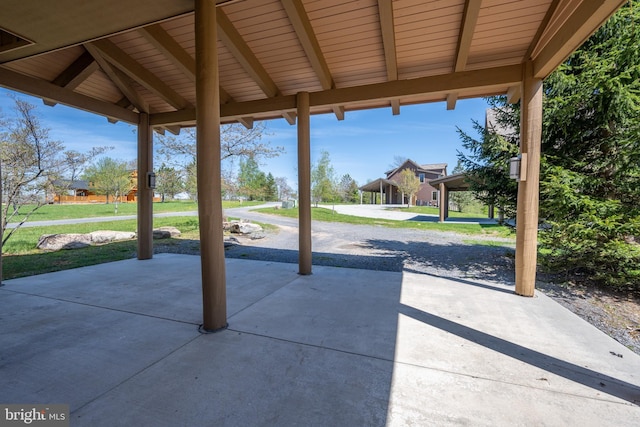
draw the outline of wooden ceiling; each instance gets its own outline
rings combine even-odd
[[[310,92],[311,114],[330,113],[342,120],[349,110],[387,107],[396,115],[404,104],[444,101],[453,109],[457,99],[507,93],[512,101],[518,100],[523,61],[532,61],[536,77],[545,78],[619,7],[625,0],[223,0],[218,2],[218,42],[222,122],[240,122],[249,127],[253,121],[281,117],[295,124],[295,93]],[[148,112],[153,126],[175,132],[195,122],[195,46],[193,0],[29,0],[4,0],[0,6],[0,85],[43,98],[47,104],[62,103],[100,114],[114,120],[138,123],[137,112]]]

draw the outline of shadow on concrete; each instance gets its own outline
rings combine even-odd
[[[542,353],[494,336],[404,304],[400,304],[400,313],[419,321],[470,341],[492,350],[498,352],[572,381],[579,383],[603,393],[611,395],[635,404],[640,404],[640,387],[635,385],[566,361]]]

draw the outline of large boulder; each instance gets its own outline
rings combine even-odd
[[[106,230],[100,230],[89,233],[90,239],[93,244],[102,244],[111,242],[115,241],[130,240],[136,238],[136,233],[134,232],[110,231]]]
[[[249,234],[260,232],[263,230],[261,226],[257,224],[245,222],[234,222],[231,224],[230,231],[231,233],[242,234],[244,235]]]
[[[91,244],[91,236],[87,234],[50,234],[46,235],[42,235],[38,241],[37,248],[43,250],[56,251],[64,249],[74,249],[86,247]]]
[[[163,226],[165,227],[160,227],[153,230],[153,238],[156,239],[172,238],[179,237],[182,233],[176,227],[168,226]]]

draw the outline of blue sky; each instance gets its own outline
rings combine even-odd
[[[457,160],[456,153],[463,150],[456,128],[472,133],[472,119],[483,123],[487,104],[483,99],[459,100],[454,111],[447,111],[444,102],[402,107],[400,115],[393,116],[390,108],[363,111],[347,112],[343,121],[338,121],[334,115],[311,116],[311,161],[316,162],[323,150],[330,153],[331,162],[338,177],[348,173],[361,185],[372,179],[380,178],[394,161],[394,156],[408,157],[420,164],[431,163],[447,163],[449,173],[455,167]],[[134,160],[137,154],[135,127],[124,123],[110,124],[104,117],[58,105],[52,108],[45,105],[38,99],[19,94],[16,95],[38,106],[38,113],[44,125],[50,129],[50,137],[62,142],[67,149],[86,151],[94,146],[113,146],[117,148],[105,155],[124,160]],[[284,147],[285,153],[277,158],[261,161],[261,168],[265,173],[270,172],[276,177],[285,176],[292,188],[297,188],[297,140],[297,129],[283,119],[267,121],[267,135],[263,138],[274,145]],[[0,90],[0,110],[5,116],[13,114],[12,108],[13,102],[7,90]]]

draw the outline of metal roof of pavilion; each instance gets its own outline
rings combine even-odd
[[[457,99],[506,93],[512,101],[518,100],[523,63],[532,60],[535,77],[546,77],[625,1],[621,0],[301,0],[218,0],[218,39],[222,122],[238,121],[250,127],[253,120],[283,117],[294,124],[296,111],[295,93],[310,92],[311,114],[331,113],[342,119],[346,111],[389,106],[396,115],[402,105],[447,100],[447,108],[454,108]],[[0,85],[43,98],[48,104],[63,103],[122,121],[136,123],[138,111],[149,112],[152,126],[176,131],[195,122],[195,48],[193,0],[56,0],[4,0],[0,5]]]

